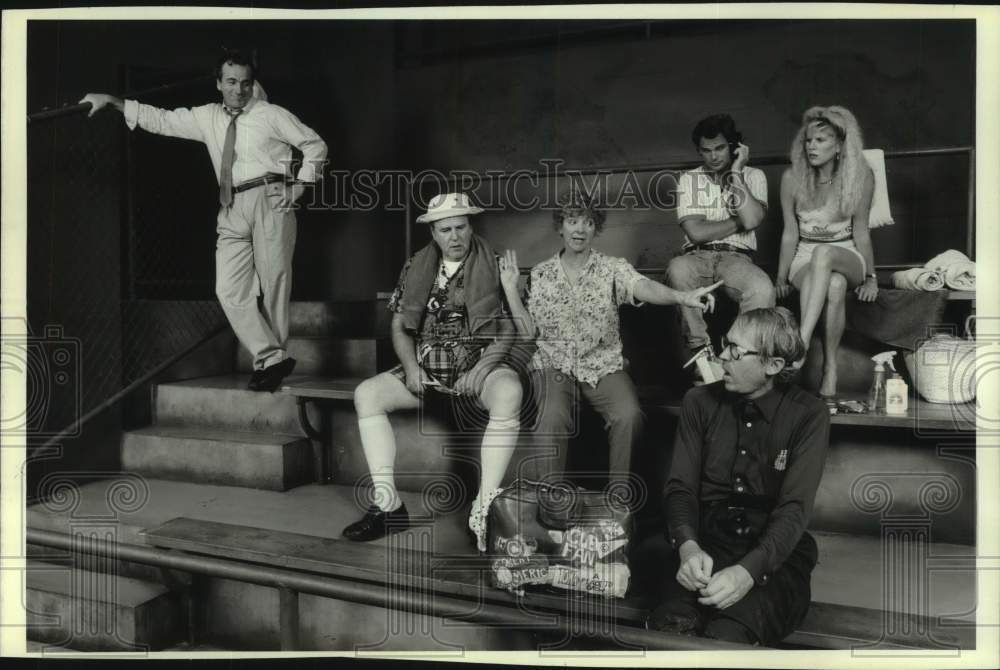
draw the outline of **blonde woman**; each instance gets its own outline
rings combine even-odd
[[[807,349],[820,317],[824,317],[823,349],[824,364],[819,396],[830,398],[836,394],[837,382],[836,354],[845,328],[845,306],[847,290],[854,290],[861,301],[874,301],[878,294],[873,253],[869,232],[869,216],[874,188],[874,175],[863,155],[863,138],[855,116],[843,106],[811,107],[804,113],[802,125],[791,147],[791,167],[784,172],[781,184],[781,200],[784,224],[775,288],[779,299],[789,295],[793,286],[800,292],[800,332]]]

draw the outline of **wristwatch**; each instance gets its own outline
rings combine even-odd
[[[876,279],[877,282],[877,274],[873,272],[874,273],[870,273],[866,274],[866,278],[869,278]]]

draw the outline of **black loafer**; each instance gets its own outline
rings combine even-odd
[[[252,374],[249,380],[247,387],[250,390],[256,391],[264,377],[264,370],[262,369],[260,370],[255,370]]]
[[[394,511],[386,512],[374,505],[370,506],[362,519],[346,527],[341,534],[348,540],[361,542],[374,540],[408,529],[410,525],[409,516],[404,504]]]
[[[261,371],[262,377],[253,390],[265,392],[274,392],[281,384],[284,378],[290,374],[295,369],[296,362],[295,358],[287,358],[277,363],[265,368]]]

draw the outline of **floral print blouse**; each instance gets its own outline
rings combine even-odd
[[[607,256],[593,249],[577,283],[571,283],[562,266],[559,253],[532,268],[527,287],[527,308],[537,328],[537,350],[531,362],[534,369],[553,368],[595,387],[601,378],[624,368],[618,309],[623,304],[639,305],[634,300],[633,291],[636,283],[645,278],[624,258]]]

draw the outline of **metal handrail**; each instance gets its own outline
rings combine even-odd
[[[26,120],[28,124],[40,121],[44,121],[90,111],[91,103],[68,103],[56,108],[51,109],[47,108],[27,115]],[[137,91],[129,91],[116,97],[133,99],[193,84],[212,79],[213,75],[205,75],[191,79],[175,82]]]
[[[537,179],[558,177],[635,172],[654,172],[690,169],[698,166],[702,162],[694,160],[683,160],[663,163],[581,167],[583,168],[561,167],[552,173],[521,169],[501,172],[466,172],[461,175],[453,175],[444,179],[447,184],[456,184],[460,179],[477,178],[485,181],[519,179],[534,175]],[[966,155],[968,166],[968,187],[966,253],[971,257],[974,245],[975,213],[975,146],[963,146],[884,151],[885,159],[917,158],[953,155]],[[408,259],[412,252],[412,221],[411,216],[412,184],[407,182],[405,237],[405,254]],[[754,166],[788,165],[790,161],[787,154],[771,154],[753,158]],[[666,268],[656,268],[662,273]]]
[[[40,445],[32,446],[27,456],[27,462],[31,461],[33,457],[62,440],[75,435],[77,430],[94,418],[117,403],[137,388],[149,382],[156,376],[206,342],[229,328],[228,322],[220,325],[187,347],[170,357],[82,416],[77,419],[64,429]]]
[[[497,172],[469,172],[446,178],[447,183],[457,183],[460,178],[476,177],[486,181],[524,178],[530,174],[536,174],[539,178],[558,175],[586,175],[607,173],[611,174],[631,172],[651,172],[694,168],[702,164],[700,160],[687,159],[662,163],[630,164],[580,167],[560,167],[551,175],[544,172],[535,172],[525,169]],[[968,145],[953,147],[937,147],[922,149],[884,151],[885,159],[914,158],[949,155],[971,154],[975,148]],[[790,163],[789,156],[785,154],[771,154],[753,157],[753,166],[770,166]]]
[[[376,589],[369,583],[333,578],[310,573],[170,550],[113,542],[104,543],[78,542],[73,535],[38,529],[26,528],[26,543],[188,572],[199,575],[233,580],[281,589],[282,596],[281,621],[297,621],[298,593],[304,593],[383,608],[506,628],[539,629],[539,613],[480,601],[469,601],[454,597],[423,593],[409,589],[394,589],[388,584]],[[628,626],[613,626],[612,632],[593,631],[598,639],[648,650],[703,651],[748,651],[756,648],[748,645],[679,635]],[[578,632],[579,625],[564,614],[553,612],[554,626],[545,630],[567,634]],[[282,648],[293,651],[297,640],[296,631],[281,630]]]

